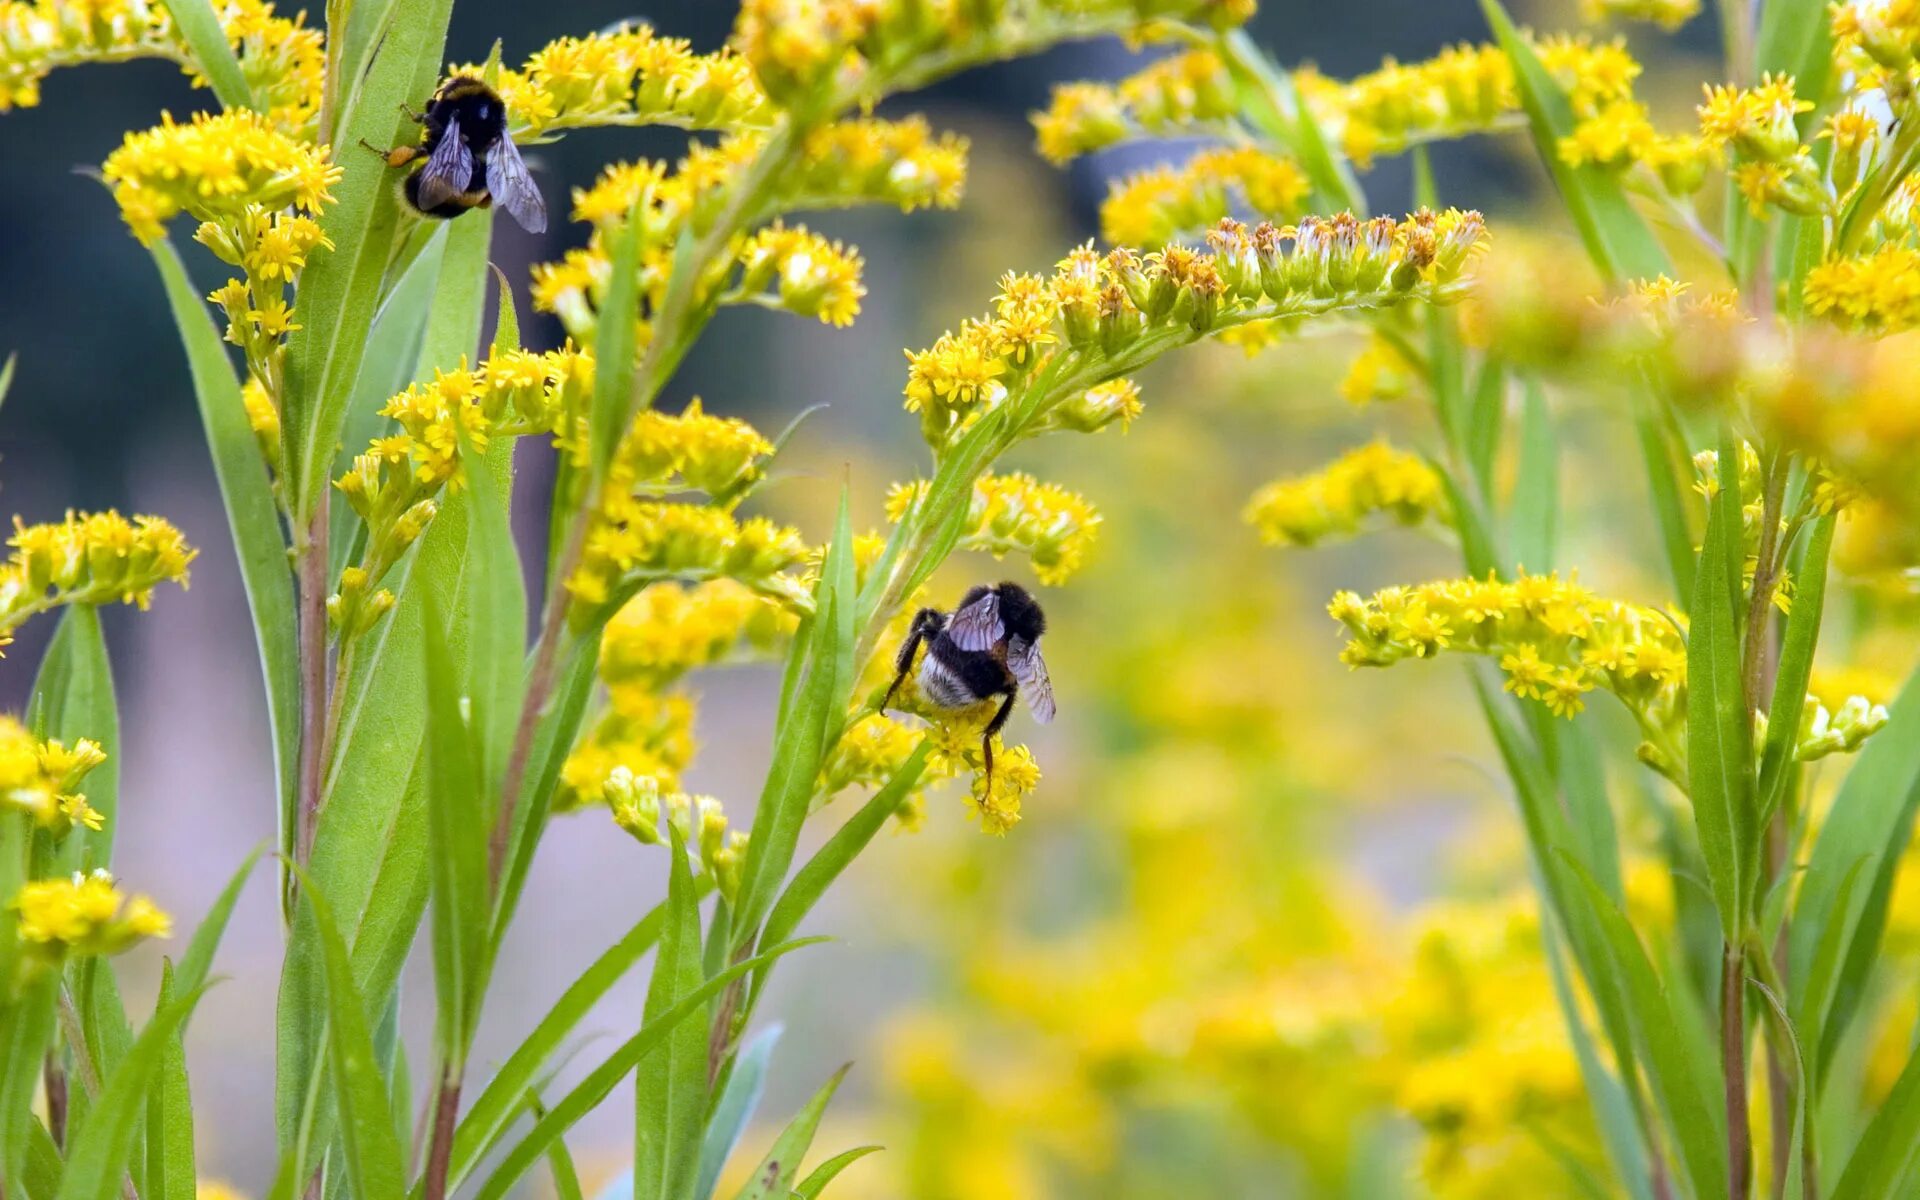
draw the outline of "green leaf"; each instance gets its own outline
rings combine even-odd
[[[1794,755],[1823,612],[1828,559],[1836,527],[1836,515],[1828,514],[1816,521],[1798,577],[1782,645],[1759,776],[1760,826],[1766,826],[1785,794],[1790,774],[1794,769]]]
[[[1497,572],[1497,561],[1492,539],[1482,510],[1475,496],[1465,488],[1437,461],[1429,459],[1429,464],[1443,482],[1454,519],[1453,523],[1461,544],[1461,552],[1469,575],[1481,579]]]
[[[1509,510],[1511,562],[1535,575],[1553,571],[1559,511],[1559,451],[1555,427],[1539,382],[1529,376],[1523,389],[1518,469]]]
[[[390,28],[398,0],[354,0],[349,6],[337,64],[338,85],[350,94],[359,86],[377,45]],[[334,134],[344,126],[345,106],[335,113]],[[334,144],[344,144],[337,135],[328,139]]]
[[[634,1200],[680,1200],[691,1195],[698,1166],[701,1119],[706,1106],[708,1031],[703,1021],[689,1021],[675,1027],[662,1051],[637,1063],[634,1160]],[[688,851],[677,830],[671,830],[669,890],[665,926],[645,1004],[644,1021],[659,1022],[679,998],[697,991],[703,982],[698,901],[688,862]]]
[[[589,422],[589,442],[595,479],[604,479],[623,431],[618,428],[631,394],[636,366],[635,323],[638,318],[639,202],[624,223],[612,233],[610,249],[610,277],[604,304],[600,307],[594,345],[595,383]]]
[[[48,973],[22,989],[11,1001],[0,996],[0,1172],[8,1180],[20,1178],[29,1149],[30,1129],[38,1126],[32,1103],[47,1052],[54,1042],[56,997],[59,983],[58,973]],[[11,820],[0,825],[18,825]]]
[[[875,1145],[867,1145],[845,1151],[825,1161],[794,1188],[794,1195],[803,1200],[815,1200],[838,1175],[854,1162],[872,1153],[880,1151],[882,1147]]]
[[[463,1063],[476,1025],[484,982],[488,895],[486,844],[492,809],[483,786],[474,737],[462,715],[463,688],[448,643],[448,621],[430,594],[426,606],[425,643],[428,703],[427,738],[431,928],[438,1016],[436,1034],[440,1056],[456,1069]],[[477,477],[487,474],[483,469],[471,472]]]
[[[29,1200],[53,1200],[57,1193],[63,1166],[59,1151],[47,1129],[36,1120],[28,1123],[29,1131],[25,1167],[19,1177]]]
[[[1824,96],[1831,64],[1831,25],[1827,10],[1823,5],[1793,3],[1788,0],[1771,0],[1761,7],[1757,43],[1758,68],[1761,73],[1784,73],[1794,77],[1798,96],[1817,102]],[[1815,114],[1807,113],[1796,117],[1803,136],[1810,130]]]
[[[0,366],[0,403],[3,403],[10,391],[15,376],[18,359],[18,352],[9,354],[4,364]]]
[[[1490,494],[1494,469],[1506,416],[1506,374],[1501,360],[1489,356],[1484,361],[1473,391],[1466,424],[1466,456],[1474,472],[1482,495]]]
[[[1570,877],[1569,897],[1584,901],[1602,933],[1611,957],[1610,969],[1625,984],[1635,1035],[1655,1098],[1697,1198],[1727,1195],[1728,1172],[1723,1113],[1715,1101],[1718,1087],[1711,1046],[1699,1046],[1688,1034],[1688,1023],[1680,1021],[1649,958],[1623,913],[1570,856],[1562,856],[1559,868]]]
[[[829,731],[836,732],[844,719],[847,693],[851,686],[852,610],[858,603],[851,584],[851,540],[847,502],[844,492],[839,517],[815,591],[815,607],[804,677],[776,729],[774,752],[754,817],[737,898],[734,925],[736,945],[748,945],[790,867],[815,788]]]
[[[172,18],[174,26],[191,51],[194,62],[225,110],[255,108],[254,99],[238,60],[210,0],[162,0]]]
[[[1743,699],[1741,643],[1736,599],[1726,586],[1731,540],[1740,537],[1739,519],[1729,524],[1723,504],[1716,503],[1710,514],[1706,538],[1696,571],[1688,643],[1688,750],[1689,790],[1700,839],[1726,942],[1741,939],[1754,886],[1759,833],[1755,811],[1751,720]],[[1721,495],[1732,495],[1738,512],[1737,466],[1723,470]]]
[[[57,738],[70,747],[83,737],[99,743],[108,759],[87,775],[84,787],[88,803],[106,818],[102,829],[92,831],[78,826],[61,844],[54,862],[46,864],[42,874],[63,874],[85,867],[104,866],[110,861],[122,752],[114,686],[97,608],[86,605],[68,606],[42,660],[30,703],[28,723],[37,738]]]
[[[1667,563],[1677,598],[1690,597],[1693,589],[1694,555],[1692,535],[1689,529],[1683,495],[1674,466],[1674,453],[1666,430],[1654,414],[1643,414],[1636,422],[1639,442]]]
[[[145,1195],[156,1200],[195,1200],[196,1178],[193,1116],[185,1056],[183,1023],[170,1038],[147,1102],[146,1131],[147,1162]],[[163,974],[157,1009],[164,1011],[181,989],[170,962],[163,961]]]
[[[764,1091],[766,1073],[773,1051],[783,1029],[776,1023],[763,1030],[745,1045],[733,1062],[731,1071],[707,1124],[693,1196],[695,1200],[711,1200],[720,1175],[744,1131]]]
[[[318,928],[325,960],[329,1061],[340,1118],[339,1126],[350,1194],[363,1200],[386,1200],[404,1195],[406,1185],[404,1159],[374,1045],[366,1001],[356,983],[347,946],[328,904],[310,876],[294,867],[301,877],[303,904]]]
[[[280,518],[266,466],[245,414],[240,389],[220,334],[171,243],[162,238],[150,247],[189,363],[198,408],[233,540],[258,645],[280,790],[282,846],[290,845],[293,834],[299,727],[299,684],[293,585]]]
[[[264,850],[265,846],[254,848],[236,871],[194,932],[175,972],[177,990],[190,993],[206,982],[215,955],[241,891]]]
[[[790,938],[813,907],[905,801],[922,776],[932,746],[924,739],[882,788],[830,838],[797,873],[769,912],[762,935],[765,941],[777,944]]]
[[[477,1194],[477,1200],[500,1200],[543,1154],[550,1143],[600,1103],[622,1079],[664,1042],[688,1016],[705,1011],[706,1003],[723,988],[746,973],[757,970],[788,953],[821,940],[816,938],[788,943],[740,961],[680,999],[611,1054],[531,1128],[498,1165]]]
[[[1814,1115],[1814,1095],[1808,1084],[1810,1078],[1800,1040],[1782,999],[1775,991],[1756,979],[1748,979],[1749,983],[1764,999],[1778,1027],[1778,1039],[1785,1042],[1793,1064],[1794,1115],[1786,1162],[1794,1169],[1784,1185],[1776,1181],[1775,1190],[1785,1200],[1799,1200],[1806,1195],[1812,1182],[1810,1175],[1803,1179],[1801,1170],[1806,1139],[1812,1130]]]
[[[178,997],[154,1016],[116,1068],[103,1079],[101,1091],[81,1126],[71,1132],[71,1142],[57,1200],[114,1200],[135,1150],[151,1082],[161,1068],[178,1032],[205,991],[204,987]]]
[[[417,137],[417,130],[401,111],[402,103],[417,103],[432,92],[439,76],[452,0],[397,0],[390,26],[359,86],[341,88],[338,146],[345,173],[320,224],[334,249],[315,256],[303,271],[294,313],[301,326],[291,334],[286,351],[283,432],[290,478],[286,480],[296,527],[304,523],[327,484],[325,473],[333,457],[397,239],[403,231],[397,189],[383,156],[357,149],[360,140],[377,147],[397,145]]]
[[[516,351],[521,348],[521,337],[518,313],[511,286],[506,275],[496,266],[490,266],[496,282],[497,307],[496,324],[489,355]]]
[[[1542,924],[1542,933],[1554,992],[1596,1121],[1616,1178],[1635,1200],[1654,1200],[1640,1101],[1629,1093],[1603,1061],[1592,1035],[1581,997],[1576,991],[1567,970],[1562,939],[1553,921]]]
[[[473,737],[478,747],[482,795],[497,797],[514,737],[525,685],[527,600],[521,566],[509,521],[513,443],[504,440],[495,444],[493,463],[473,452],[461,435],[469,491],[470,521],[464,603],[469,649],[466,678],[449,677],[441,683],[460,689],[471,700]],[[488,801],[475,813],[484,829],[490,829],[498,806]],[[476,931],[484,935],[484,923]]]
[[[1910,841],[1920,794],[1920,673],[1917,669],[1889,711],[1889,723],[1863,746],[1838,790],[1814,844],[1796,904],[1789,936],[1790,1007],[1809,1047],[1818,1079],[1833,1055],[1876,960],[1900,857],[1898,850]],[[1822,1002],[1808,991],[1816,959],[1832,953],[1822,946],[1830,939],[1838,939],[1840,970],[1831,1001]],[[1871,863],[1864,874],[1865,888],[1851,886],[1847,881],[1863,860]]]
[[[780,1135],[735,1200],[787,1200],[805,1155],[810,1147],[826,1107],[850,1068],[850,1064],[841,1067],[815,1094]]]
[[[1829,1200],[1900,1200],[1913,1194],[1908,1182],[1914,1171],[1916,1152],[1920,1152],[1920,1052],[1912,1055],[1884,1103],[1858,1142]]]
[[[557,1200],[585,1200],[577,1170],[562,1138],[556,1137],[547,1152]]]
[[[503,1064],[472,1105],[456,1130],[449,1172],[450,1194],[504,1133],[536,1076],[586,1015],[658,940],[664,924],[666,907],[664,903],[651,910],[577,978]]]
[[[1527,115],[1538,154],[1550,173],[1593,261],[1610,282],[1652,277],[1672,271],[1666,252],[1630,203],[1616,175],[1596,166],[1568,167],[1558,154],[1559,139],[1572,133],[1576,120],[1566,92],[1553,80],[1498,0],[1482,0],[1482,6],[1497,40],[1513,65],[1516,84]]]
[[[1366,213],[1365,198],[1349,165],[1327,139],[1307,105],[1302,102],[1290,74],[1278,67],[1243,29],[1235,29],[1223,38],[1229,65],[1238,82],[1239,107],[1265,137],[1291,149],[1307,173],[1317,197],[1316,208],[1326,211],[1348,209],[1363,217]]]

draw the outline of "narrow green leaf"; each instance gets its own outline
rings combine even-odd
[[[390,28],[398,0],[353,0],[349,8],[337,64],[338,86],[349,96],[353,95],[362,81],[375,49]],[[344,105],[335,115],[334,128],[335,133],[344,126],[346,114]],[[329,139],[336,144],[344,144],[335,136]]]
[[[510,283],[506,275],[496,266],[490,266],[496,282],[497,301],[495,330],[491,345],[490,354],[497,354],[515,351],[521,349],[521,335],[517,308]]]
[[[867,1145],[845,1151],[825,1161],[795,1187],[794,1194],[801,1200],[816,1200],[830,1183],[852,1163],[883,1148],[876,1145]]]
[[[340,135],[335,142],[345,174],[334,190],[335,202],[322,217],[322,229],[335,249],[317,255],[303,271],[294,313],[301,324],[290,336],[287,351],[283,422],[290,500],[296,523],[303,522],[316,505],[341,432],[348,402],[366,350],[367,337],[401,228],[401,210],[390,170],[380,155],[358,149],[360,140],[381,148],[417,138],[417,130],[401,110],[402,103],[419,103],[432,92],[439,75],[452,0],[397,0],[387,36],[379,42],[360,86],[341,89]]]
[[[737,1195],[737,1200],[787,1200],[804,1158],[811,1145],[826,1107],[850,1068],[849,1064],[840,1068],[814,1095],[779,1136],[766,1156]]]
[[[1723,505],[1716,504],[1710,515],[1706,538],[1696,571],[1688,643],[1688,747],[1689,789],[1701,844],[1726,940],[1735,942],[1742,936],[1754,880],[1752,869],[1758,836],[1754,800],[1752,722],[1742,698],[1740,624],[1735,599],[1726,586],[1731,539],[1740,537],[1738,522],[1729,527]],[[1722,492],[1738,496],[1737,467],[1723,469]]]
[[[1761,7],[1756,47],[1759,71],[1763,73],[1782,73],[1795,77],[1797,95],[1817,102],[1824,96],[1832,62],[1830,22],[1827,11],[1822,5],[1794,3],[1789,0],[1770,0]],[[1803,137],[1810,130],[1814,115],[1810,113],[1796,116]]]
[[[708,1122],[701,1150],[699,1170],[693,1193],[694,1200],[711,1200],[720,1175],[744,1131],[764,1091],[766,1073],[773,1051],[783,1029],[776,1023],[764,1029],[743,1047],[734,1061],[729,1075]]]
[[[1759,980],[1751,979],[1747,982],[1765,1001],[1778,1027],[1779,1040],[1784,1040],[1792,1059],[1795,1101],[1793,1122],[1786,1161],[1791,1169],[1791,1176],[1783,1183],[1776,1181],[1775,1192],[1786,1200],[1801,1200],[1807,1193],[1801,1170],[1805,1141],[1812,1131],[1813,1111],[1813,1093],[1808,1084],[1810,1077],[1800,1038],[1780,996]]]
[[[1247,114],[1264,136],[1291,149],[1307,172],[1322,211],[1345,209],[1366,216],[1365,198],[1349,164],[1328,140],[1306,104],[1301,99],[1289,73],[1278,67],[1244,30],[1237,29],[1226,35],[1229,65],[1239,85],[1239,109]]]
[[[595,384],[589,423],[589,439],[595,480],[604,477],[623,431],[617,428],[631,395],[636,365],[635,323],[638,317],[639,203],[626,222],[613,232],[610,249],[610,276],[606,298],[599,312],[594,344]]]
[[[1584,1087],[1617,1181],[1627,1189],[1633,1200],[1654,1200],[1649,1163],[1637,1098],[1631,1097],[1602,1059],[1590,1029],[1582,998],[1576,991],[1566,966],[1563,940],[1554,922],[1544,922],[1542,930],[1553,990],[1580,1069]]]
[[[850,514],[849,488],[843,486],[829,557],[822,570],[832,570],[832,622],[831,660],[833,673],[829,695],[831,717],[823,729],[820,756],[822,761],[843,733],[847,707],[855,681],[857,665],[854,661],[856,637],[857,587]]]
[[[254,98],[224,29],[209,0],[162,0],[173,20],[174,26],[191,51],[195,64],[225,110],[254,108]]]
[[[1728,1176],[1723,1114],[1715,1102],[1717,1083],[1711,1068],[1711,1049],[1690,1045],[1685,1023],[1677,1020],[1664,987],[1626,917],[1572,858],[1563,855],[1557,868],[1570,874],[1569,896],[1583,899],[1603,934],[1612,959],[1611,968],[1625,984],[1635,1034],[1653,1091],[1696,1197],[1726,1196]]]
[[[15,376],[18,359],[18,352],[9,354],[4,364],[0,366],[0,404],[3,404],[10,391]]]
[[[254,849],[241,864],[215,901],[193,934],[175,972],[177,991],[188,992],[198,989],[206,981],[215,955],[241,891],[265,849],[264,845]]]
[[[584,1200],[584,1195],[578,1173],[562,1137],[556,1137],[547,1152],[548,1159],[557,1200]]]
[[[761,937],[774,945],[790,938],[817,902],[868,844],[911,793],[923,773],[932,746],[924,739],[882,788],[831,837],[796,874],[769,913]]]
[[[113,679],[97,608],[74,604],[67,608],[41,662],[29,707],[29,724],[37,738],[57,738],[70,747],[83,737],[98,743],[109,757],[85,779],[86,800],[106,818],[100,830],[75,829],[60,845],[55,861],[47,864],[45,874],[62,874],[85,867],[103,866],[110,861],[122,751]]]
[[[20,1178],[29,1149],[30,1129],[38,1126],[32,1102],[46,1055],[55,1038],[55,1009],[59,975],[50,973],[22,988],[12,1000],[0,999],[0,1172],[8,1179]]]
[[[1677,598],[1690,597],[1693,589],[1694,550],[1682,492],[1674,465],[1674,455],[1666,431],[1655,416],[1645,413],[1636,422],[1639,442],[1667,563]]]
[[[480,991],[484,986],[484,950],[488,896],[486,841],[492,811],[483,788],[474,737],[462,715],[463,688],[448,641],[448,620],[430,594],[426,606],[425,641],[428,704],[427,737],[431,927],[438,1017],[436,1036],[441,1057],[451,1064],[463,1063],[477,1021]],[[482,468],[471,473],[477,477],[487,474]]]
[[[1630,203],[1616,175],[1596,166],[1568,167],[1559,155],[1559,140],[1572,132],[1576,119],[1565,91],[1553,80],[1498,0],[1482,0],[1482,6],[1497,40],[1513,65],[1516,84],[1527,115],[1538,154],[1553,178],[1592,260],[1610,281],[1652,277],[1672,271],[1666,252]]]
[[[1529,376],[1523,390],[1518,468],[1509,510],[1511,561],[1533,575],[1553,571],[1559,514],[1559,451],[1556,430],[1539,382]]]
[[[150,247],[189,363],[197,404],[234,543],[258,645],[279,783],[283,846],[291,843],[298,753],[299,685],[293,586],[284,535],[267,468],[245,414],[240,389],[221,336],[171,243],[163,238]]]
[[[468,630],[468,657],[466,678],[450,677],[440,682],[458,688],[471,699],[473,737],[479,748],[480,780],[485,797],[497,797],[510,751],[525,685],[527,600],[521,566],[509,521],[513,442],[502,440],[492,447],[493,462],[473,452],[462,434],[470,507],[464,616]],[[497,806],[488,801],[475,814],[482,826],[490,829]]]
[[[350,1194],[362,1200],[388,1200],[404,1195],[406,1185],[404,1159],[374,1046],[366,1002],[355,980],[347,945],[325,899],[306,872],[300,872],[304,907],[318,926],[325,959],[329,1061],[340,1118],[339,1129]]]
[[[1816,520],[1798,577],[1785,633],[1768,720],[1768,731],[1762,755],[1759,783],[1760,808],[1759,823],[1764,827],[1780,803],[1794,767],[1793,759],[1823,613],[1828,560],[1836,527],[1836,515],[1828,514]]]
[[[699,1159],[701,1122],[706,1104],[708,1031],[703,1021],[692,1021],[676,1026],[660,1052],[637,1063],[635,1086],[634,1200],[680,1200],[691,1195]],[[698,901],[688,862],[688,850],[676,829],[670,832],[669,891],[664,929],[646,1001],[644,1019],[649,1023],[659,1022],[679,998],[697,991],[703,982]]]
[[[29,1200],[53,1200],[57,1193],[64,1164],[49,1132],[37,1121],[28,1121],[28,1141],[25,1166],[19,1177]]]
[[[147,1102],[146,1148],[148,1156],[145,1195],[157,1200],[195,1200],[196,1176],[193,1116],[183,1040],[184,1022],[170,1038]],[[156,1007],[163,1012],[181,990],[170,962],[163,961],[162,983]]]
[[[460,1184],[477,1161],[490,1150],[512,1120],[533,1080],[590,1010],[659,939],[667,909],[663,903],[647,913],[625,935],[598,958],[566,990],[537,1025],[507,1059],[471,1106],[456,1130],[449,1175],[450,1192]]]
[[[1861,749],[1837,793],[1817,836],[1797,899],[1789,935],[1790,1008],[1807,1043],[1817,1079],[1833,1055],[1876,959],[1900,856],[1891,849],[1909,844],[1920,799],[1920,671],[1916,671],[1889,710],[1889,723]],[[1832,937],[1840,940],[1840,970],[1831,1001],[1821,1002],[1807,991],[1816,959],[1833,952],[1822,947]],[[1863,875],[1864,888],[1851,886],[1847,881],[1862,861],[1871,861]]]
[[[1482,495],[1490,495],[1494,469],[1506,416],[1506,372],[1500,360],[1490,356],[1484,361],[1474,387],[1468,414],[1465,450]]]
[[[160,1070],[177,1033],[207,989],[185,993],[154,1016],[116,1068],[103,1079],[101,1092],[81,1126],[74,1130],[57,1200],[113,1200],[130,1165],[153,1076]]]
[[[1920,1053],[1912,1055],[1893,1088],[1856,1145],[1829,1200],[1903,1200],[1913,1194],[1909,1183],[1920,1148]]]
[[[1491,535],[1487,527],[1484,513],[1474,496],[1465,488],[1437,461],[1429,460],[1430,465],[1442,479],[1454,519],[1453,523],[1461,544],[1461,553],[1469,574],[1478,579],[1497,573],[1497,561]]]
[[[705,1011],[706,1003],[724,987],[748,972],[758,970],[787,953],[825,939],[805,939],[776,947],[736,963],[675,1003],[610,1055],[532,1127],[519,1143],[503,1158],[477,1194],[477,1200],[500,1200],[545,1152],[548,1145],[601,1102],[622,1079],[664,1042],[688,1016]]]

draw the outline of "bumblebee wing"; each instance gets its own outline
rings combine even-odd
[[[1049,675],[1037,642],[1029,643],[1015,636],[1008,641],[1007,665],[1018,684],[1022,695],[1036,719],[1043,724],[1050,722],[1055,714],[1056,706]]]
[[[450,113],[445,130],[421,171],[418,186],[419,206],[423,209],[434,209],[453,200],[467,191],[473,168],[472,155],[460,133],[458,118]]]
[[[504,132],[487,153],[486,174],[488,190],[495,202],[508,211],[526,231],[541,234],[546,228],[546,211],[543,199],[512,140]]]
[[[962,607],[953,614],[946,627],[946,633],[961,650],[978,652],[990,650],[1006,636],[1004,625],[1000,619],[998,596],[990,590],[973,602]]]

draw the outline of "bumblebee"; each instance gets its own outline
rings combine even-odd
[[[392,167],[406,167],[424,158],[424,165],[408,174],[403,185],[406,203],[425,216],[449,219],[496,202],[526,230],[538,234],[546,229],[545,204],[507,130],[507,107],[497,92],[476,77],[456,76],[446,79],[420,114],[404,108],[410,118],[423,126],[420,142],[383,151],[364,142]]]
[[[916,655],[925,647],[915,678],[920,691],[937,710],[961,710],[1000,696],[1000,706],[982,733],[982,752],[986,777],[990,787],[993,765],[992,740],[1009,719],[1017,698],[1024,698],[1037,721],[1048,724],[1056,712],[1050,678],[1038,645],[1047,625],[1040,605],[1022,586],[1009,582],[969,589],[951,615],[929,607],[916,613],[896,661],[897,674],[881,705],[884,710],[914,667]]]

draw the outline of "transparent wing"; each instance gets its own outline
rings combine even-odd
[[[546,230],[546,210],[543,198],[530,176],[522,158],[510,138],[503,134],[487,154],[486,174],[488,189],[495,203],[505,209],[527,232],[540,233]]]
[[[1005,637],[1005,628],[1000,618],[998,596],[992,592],[988,592],[977,600],[962,607],[954,613],[947,626],[946,633],[960,649],[968,651],[986,651],[991,649]]]
[[[1049,723],[1055,714],[1056,706],[1049,675],[1037,642],[1029,644],[1016,636],[1008,641],[1007,666],[1016,679],[1022,695],[1036,719],[1042,723]]]
[[[472,155],[460,133],[457,117],[450,116],[444,133],[430,154],[425,167],[421,171],[418,192],[420,208],[431,209],[447,203],[467,191],[472,174],[473,162]]]

